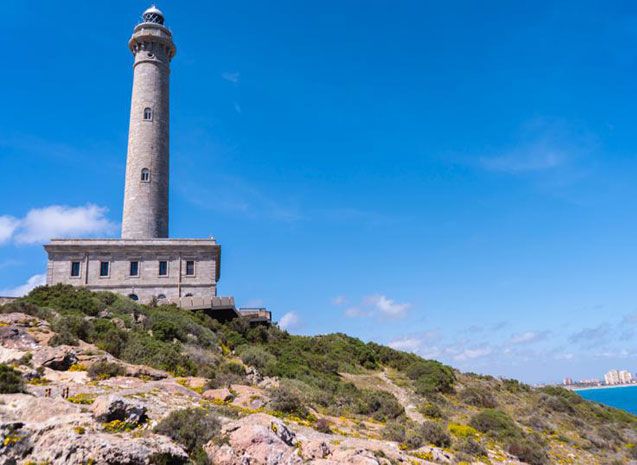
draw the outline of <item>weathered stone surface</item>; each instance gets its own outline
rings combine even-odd
[[[37,352],[34,353],[32,361],[34,367],[40,367],[50,368],[54,370],[64,371],[69,369],[74,364],[78,361],[75,348],[68,346],[59,346],[57,347],[40,348]]]
[[[123,421],[128,423],[137,424],[143,423],[146,419],[146,407],[137,402],[115,395],[99,396],[92,405],[92,412],[95,419],[99,422],[105,423],[117,420]]]
[[[154,380],[159,380],[164,379],[168,377],[167,373],[160,370],[145,366],[141,365],[126,365],[126,376],[135,377],[147,377]]]
[[[231,402],[235,396],[231,393],[229,389],[225,388],[221,388],[219,389],[214,389],[205,391],[202,395],[205,399],[212,400],[216,400],[224,402]]]

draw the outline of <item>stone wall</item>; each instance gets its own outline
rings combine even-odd
[[[63,240],[53,241],[45,247],[49,255],[47,274],[47,284],[52,285],[60,283],[86,287],[95,291],[109,291],[127,295],[136,295],[143,304],[161,296],[173,301],[183,297],[190,296],[202,299],[210,299],[217,295],[216,286],[220,264],[220,248],[214,240],[179,240],[167,239],[151,241],[136,241],[114,240],[110,241],[90,240]],[[195,261],[195,275],[186,276],[186,263],[189,259]],[[130,261],[139,261],[139,276],[130,276]],[[166,276],[159,276],[159,261],[168,261],[168,272]],[[71,277],[71,265],[74,261],[80,263],[80,276]],[[109,276],[100,276],[100,262],[109,262]]]

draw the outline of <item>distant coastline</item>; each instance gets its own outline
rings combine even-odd
[[[629,384],[606,385],[593,386],[579,387],[569,387],[570,390],[577,391],[597,390],[608,389],[620,388],[631,387],[637,387],[637,383],[631,383]]]

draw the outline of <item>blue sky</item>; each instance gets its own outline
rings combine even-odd
[[[442,360],[461,369],[540,382],[600,376],[611,367],[637,371],[637,210],[637,130],[637,5],[630,2],[427,2],[423,1],[215,2],[166,0],[158,5],[165,11],[178,48],[172,71],[171,235],[175,237],[216,237],[223,246],[221,295],[234,295],[242,305],[266,305],[293,333],[312,334],[340,331]],[[42,243],[52,235],[117,236],[121,214],[132,70],[127,41],[146,2],[125,0],[105,2],[7,0],[3,5],[3,69],[0,79],[0,293],[15,293],[40,280],[46,264]]]

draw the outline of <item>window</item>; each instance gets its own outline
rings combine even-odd
[[[167,276],[168,274],[168,262],[166,261],[159,261],[159,276]]]
[[[131,261],[130,264],[130,276],[139,276],[139,262],[137,261]]]
[[[139,297],[135,294],[131,294],[128,296],[131,300],[136,301],[140,300],[139,299]]]
[[[141,181],[144,182],[150,182],[150,170],[147,168],[143,168],[141,172]]]
[[[71,263],[71,277],[79,277],[80,275],[80,266],[81,266],[79,261],[75,261]]]
[[[151,108],[150,107],[146,107],[144,110],[143,117],[144,121],[152,121],[153,119],[153,112]]]
[[[192,260],[188,260],[187,262],[186,260],[185,274],[188,276],[194,276],[195,274],[195,262]]]
[[[187,297],[193,297],[193,294],[192,293],[188,293],[184,296]]]
[[[110,262],[103,261],[101,262],[100,263],[100,277],[108,277],[109,275]]]
[[[159,294],[157,297],[158,300],[165,300],[166,298],[167,297],[163,294]]]

